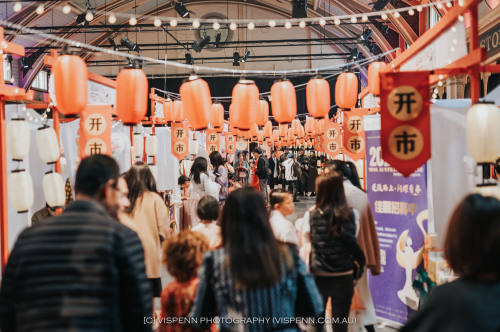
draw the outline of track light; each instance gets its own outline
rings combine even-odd
[[[194,12],[188,10],[184,4],[183,5],[182,1],[176,1],[174,5],[174,8],[177,13],[183,18],[190,18],[190,13],[195,14]]]
[[[194,65],[194,61],[190,53],[186,53],[185,56],[185,63],[188,65]]]
[[[108,37],[108,41],[113,48],[114,51],[119,51],[119,47],[118,46],[115,42],[114,37],[115,36],[111,35]]]
[[[133,67],[132,59],[129,57],[127,57],[128,67]]]
[[[248,50],[246,50],[244,55],[241,59],[240,62],[244,62],[242,63],[246,62],[250,54],[250,51]]]
[[[382,33],[385,35],[387,35],[389,31],[389,26],[387,25],[383,25],[382,28]]]
[[[30,65],[25,57],[21,57],[21,69],[24,71],[31,70],[32,68],[31,63]]]
[[[204,33],[202,39],[199,41],[195,41],[192,47],[195,52],[200,53],[203,48],[209,43],[211,38]]]
[[[77,14],[76,21],[79,24],[77,25],[81,25],[85,28],[88,28],[89,26],[89,21],[86,20],[86,16],[87,14],[86,12],[78,15]]]
[[[359,56],[359,49],[356,47],[351,50],[351,53],[348,58],[349,61],[353,60],[355,60],[353,61],[358,60]]]
[[[137,44],[134,43],[128,39],[128,35],[125,36],[125,37],[121,39],[121,45],[127,47],[129,50],[139,52],[140,50],[140,49]]]
[[[390,0],[377,0],[373,5],[372,12],[382,11],[390,2]],[[371,5],[372,5],[372,3],[368,4]]]
[[[291,1],[292,7],[292,18],[307,18],[307,0],[293,0]]]
[[[216,47],[214,48],[218,48],[221,40],[221,32],[219,31],[216,36],[215,42],[214,46]]]
[[[362,34],[357,37],[357,42],[360,44],[365,44],[367,40],[371,37],[372,33],[372,30],[368,28],[364,30]]]
[[[241,59],[239,54],[240,53],[236,51],[236,52],[233,53],[233,66],[240,66],[240,59]]]

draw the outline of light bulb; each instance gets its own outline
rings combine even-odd
[[[43,5],[39,5],[36,10],[36,12],[39,16],[40,15],[44,12],[44,7]]]
[[[220,28],[220,24],[218,22],[214,22],[213,25],[213,29],[215,30],[219,30]]]
[[[65,5],[63,8],[63,13],[66,14],[70,13],[71,9],[72,8],[68,5]]]
[[[159,27],[163,24],[162,23],[160,19],[156,18],[154,21],[154,26]]]
[[[438,89],[436,87],[434,90],[434,94],[437,94],[438,93]]]
[[[93,12],[88,11],[85,17],[85,18],[88,22],[92,21],[94,17],[92,13]]]
[[[408,12],[409,15],[412,16],[414,15],[414,10],[412,9],[411,8]]]
[[[178,22],[176,21],[178,20],[174,19],[170,21],[170,26],[175,27],[176,27]]]
[[[336,25],[340,25],[340,23],[341,23],[339,19],[335,19],[334,24]]]
[[[453,27],[451,28],[452,32],[456,32],[456,27]]]
[[[442,86],[443,84],[442,80],[441,82],[440,80],[438,83],[439,86]]]
[[[322,27],[323,26],[326,24],[326,21],[323,19],[320,19],[319,23]]]
[[[13,8],[15,12],[19,12],[22,8],[22,4],[19,2],[17,2],[14,6]]]
[[[437,6],[438,9],[442,9],[443,7],[444,6],[440,3],[438,3]]]
[[[249,30],[253,30],[255,28],[255,24],[252,22],[248,23],[248,26],[247,26]]]
[[[271,27],[275,27],[276,26],[276,22],[274,20],[270,20],[272,21],[269,21],[269,26]]]
[[[450,3],[449,0],[446,4],[447,7],[450,8],[452,7],[451,1]]]
[[[109,23],[114,24],[116,21],[116,17],[113,15],[111,15],[108,20]]]
[[[362,21],[364,22],[368,21],[368,17],[365,15],[363,16],[362,17]]]
[[[383,13],[381,16],[382,19],[385,20],[388,18],[387,14]]]
[[[464,19],[462,15],[459,15],[458,19],[460,20],[458,21],[462,21],[460,22],[464,21]]]
[[[457,39],[453,39],[453,43],[456,44],[458,43]]]
[[[356,23],[357,22],[357,18],[355,17],[351,17],[351,21],[352,23]]]
[[[200,22],[198,20],[194,20],[192,24],[193,28],[199,28],[200,26]]]
[[[455,48],[452,46],[451,48],[450,46],[450,51],[453,52],[454,52]]]
[[[452,62],[451,58],[450,60],[449,58],[447,61],[448,64],[451,64]]]
[[[433,94],[432,97],[434,99],[438,98],[437,97],[437,94]]]
[[[422,11],[422,7],[421,6],[417,6],[417,8],[416,8],[418,12],[421,12]]]
[[[441,80],[445,77],[441,74],[439,76],[440,81]]]
[[[399,18],[400,16],[399,12],[395,12],[394,15],[395,18]]]
[[[130,17],[129,24],[133,26],[137,24],[137,19],[134,17],[132,17],[131,19]]]
[[[307,24],[303,21],[302,20],[299,24],[300,29],[301,28],[304,28],[306,25]]]
[[[230,29],[232,30],[236,30],[237,26],[234,22],[230,24]]]
[[[288,29],[290,29],[292,25],[288,20],[285,24],[285,28]]]

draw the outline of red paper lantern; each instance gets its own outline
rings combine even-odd
[[[320,77],[312,78],[307,84],[306,89],[306,94],[307,108],[310,114],[315,118],[320,118],[329,113],[330,107],[330,90],[329,83],[325,79]]]
[[[218,133],[222,133],[224,125],[224,109],[221,103],[214,103],[216,104],[212,104],[211,117],[210,123],[211,123]]]
[[[385,70],[387,66],[388,65],[384,62],[374,62],[369,65],[368,70],[368,86],[369,92],[376,96],[380,95],[380,72],[386,71]]]
[[[167,121],[167,123],[169,123],[173,121],[172,106],[172,101],[169,99],[168,99],[164,102],[163,103],[163,113],[165,121]]]
[[[183,104],[182,101],[178,100],[175,100],[172,104],[172,117],[174,122],[181,122],[185,120],[186,118],[184,114]]]
[[[209,123],[211,118],[211,108],[212,102],[208,83],[202,79],[196,76],[190,76],[189,80],[181,85],[180,90],[181,99],[183,103],[184,110],[187,117],[188,121],[193,128],[198,131],[207,129]]]
[[[258,133],[258,144],[261,145],[264,143],[264,134],[262,130],[259,130]]]
[[[280,81],[273,84],[271,88],[271,103],[274,120],[281,124],[287,124],[291,123],[297,114],[297,109],[295,89],[293,85],[290,81]]]
[[[305,139],[304,138],[300,138],[300,144],[304,145],[305,141]]]
[[[300,126],[300,135],[299,133],[298,138],[303,139],[304,139],[305,135],[305,130],[303,126],[301,124]]]
[[[273,132],[272,139],[275,143],[279,141],[280,137],[279,136],[279,131],[276,129],[274,129]]]
[[[288,135],[287,138],[288,142],[289,142],[293,143],[295,140],[295,136],[291,127],[288,131]]]
[[[307,119],[306,117],[305,130],[306,134],[311,135],[314,130],[315,130],[315,125],[316,123],[314,119],[315,118],[309,117]]]
[[[271,121],[267,121],[267,122],[264,128],[264,136],[267,138],[265,139],[270,139],[272,136],[272,125]]]
[[[241,137],[242,137],[246,140],[250,140],[251,138],[251,134],[250,130],[243,131],[239,130],[241,131],[239,132]]]
[[[124,124],[132,125],[140,122],[145,116],[147,112],[148,94],[148,81],[146,75],[141,69],[131,68],[126,68],[121,70],[116,79],[117,103],[117,114]]]
[[[57,110],[64,115],[76,114],[80,113],[86,108],[88,95],[87,93],[88,75],[87,67],[84,61],[81,57],[74,55],[62,55],[57,57],[53,67],[55,91],[57,104]]]
[[[240,80],[233,89],[232,96],[232,101],[234,109],[234,126],[242,131],[248,131],[256,121],[256,111],[259,106],[259,91],[253,80]]]
[[[250,133],[253,141],[257,140],[258,136],[259,129],[256,123],[253,123],[251,127],[250,128]]]
[[[338,107],[343,110],[349,110],[355,107],[358,99],[358,79],[355,73],[343,73],[339,75],[336,83],[335,92],[335,101]]]
[[[319,135],[323,134],[324,126],[324,122],[323,124],[324,119],[315,120],[317,121],[316,129],[316,133]]]
[[[291,131],[293,135],[298,136],[299,136],[300,132],[300,128],[301,124],[299,119],[294,119],[292,122]]]
[[[259,106],[257,114],[256,122],[259,127],[261,127],[265,126],[269,119],[269,105],[267,101],[262,99],[260,100],[259,101]]]
[[[288,125],[286,124],[279,124],[279,136],[280,138],[285,137],[288,135]]]

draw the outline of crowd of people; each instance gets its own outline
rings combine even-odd
[[[373,214],[353,163],[329,160],[322,175],[317,173],[315,157],[300,152],[298,158],[284,152],[279,159],[274,151],[268,159],[256,148],[253,161],[247,161],[242,154],[230,168],[218,152],[213,152],[208,159],[196,157],[189,176],[179,176],[178,183],[190,197],[189,210],[192,215],[189,227],[176,234],[169,227],[166,205],[156,192],[156,183],[146,163],[139,162],[120,177],[118,165],[110,156],[96,155],[82,160],[76,173],[75,184],[75,200],[59,215],[44,219],[21,233],[12,251],[3,275],[0,291],[0,328],[2,332],[21,331],[150,331],[157,328],[168,332],[193,331],[323,331],[325,323],[324,317],[330,300],[333,332],[348,332],[353,302],[360,303],[364,310],[356,319],[367,332],[375,331],[376,315],[368,284],[368,273],[375,277],[380,273],[380,252]],[[401,331],[476,331],[497,332],[500,325],[500,260],[495,258],[500,249],[500,201],[475,194],[465,198],[452,216],[445,241],[445,256],[460,279],[435,290],[426,304]],[[285,218],[293,213],[298,191],[315,193],[315,202],[296,224]],[[174,280],[166,286],[161,284],[160,271],[163,263]],[[161,313],[156,317],[153,299],[161,297]],[[310,318],[296,321],[295,317]],[[308,186],[313,178],[314,188]]]

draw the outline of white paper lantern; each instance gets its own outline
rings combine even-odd
[[[152,173],[155,180],[156,181],[157,181],[158,173],[158,169],[156,165],[154,164],[148,164],[148,166],[151,172]]]
[[[198,154],[198,150],[199,148],[197,140],[194,140],[189,142],[189,153],[193,155],[197,155]]]
[[[51,171],[44,176],[43,181],[43,187],[46,201],[49,206],[53,208],[58,207],[63,207],[66,199],[65,189],[65,185],[64,181],[62,177],[59,173]]]
[[[158,151],[158,140],[157,136],[153,135],[146,137],[146,147],[145,145],[146,150],[146,154],[149,156],[156,156]]]
[[[8,177],[8,195],[9,201],[11,205],[18,213],[22,213],[27,212],[33,204],[34,200],[33,184],[32,180],[31,175],[24,170],[16,170],[11,173]]]
[[[467,114],[467,132],[469,152],[474,159],[479,163],[493,163],[500,155],[500,109],[492,103],[491,104],[482,102],[483,103],[477,103],[470,108]]]
[[[24,119],[20,118],[16,118],[11,120],[7,126],[6,134],[7,140],[7,154],[15,161],[21,161],[27,156],[29,152],[30,138],[30,130],[29,125]]]
[[[41,158],[45,163],[49,164],[53,164],[59,159],[60,155],[60,150],[56,134],[53,128],[48,126],[44,126],[39,128],[35,136],[38,152]]]
[[[144,141],[142,136],[143,135],[135,133],[137,134],[134,134],[134,145],[136,157],[142,158],[144,150]]]

